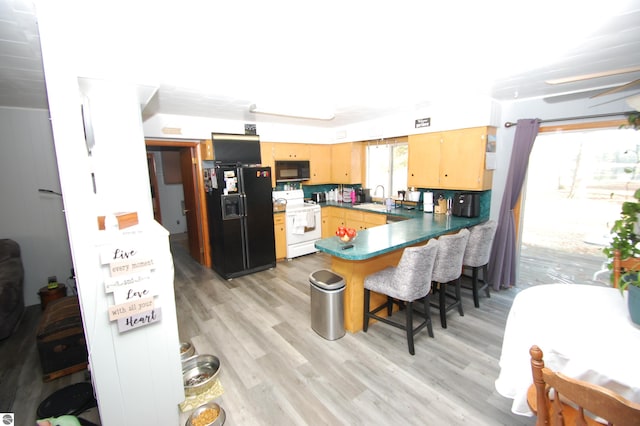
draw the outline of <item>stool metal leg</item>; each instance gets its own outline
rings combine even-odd
[[[364,309],[363,328],[363,332],[367,332],[369,321],[370,299],[370,292],[369,290],[365,288],[364,291]]]
[[[478,268],[476,267],[472,267],[472,289],[474,305],[477,308],[479,308],[478,284]]]
[[[413,310],[413,302],[409,301],[407,302],[406,317],[406,331],[408,343],[408,349],[410,354],[413,355],[415,354],[414,343],[413,316],[412,317]]]

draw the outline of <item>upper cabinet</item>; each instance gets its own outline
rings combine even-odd
[[[335,184],[353,184],[362,183],[362,169],[361,165],[362,155],[362,145],[358,143],[340,143],[331,145],[331,182]]]
[[[309,145],[301,143],[272,143],[272,152],[274,160],[309,160]]]
[[[436,189],[469,190],[484,190],[491,189],[492,184],[493,170],[487,170],[485,166],[487,147],[487,142],[490,136],[494,138],[497,130],[492,127],[476,127],[449,131],[421,134],[409,136],[409,147],[408,186]]]
[[[331,146],[324,144],[309,144],[308,148],[310,164],[310,180],[304,183],[309,185],[326,184],[331,183]]]
[[[214,160],[213,148],[211,139],[201,141],[200,145],[201,155],[201,159],[204,160]]]

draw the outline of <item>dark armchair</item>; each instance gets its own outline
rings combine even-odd
[[[24,302],[23,287],[24,271],[21,259],[20,246],[14,241],[10,239],[0,239],[0,340],[7,338],[11,335],[20,319],[25,307]]]

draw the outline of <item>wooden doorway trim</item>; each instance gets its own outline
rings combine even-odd
[[[152,201],[154,218],[158,223],[162,223],[161,216],[160,204],[159,195],[158,184],[155,160],[155,156],[151,153],[147,152],[147,161],[150,181]]]
[[[191,256],[201,264],[210,267],[210,260],[208,234],[208,230],[206,203],[203,181],[203,173],[200,146],[201,141],[192,140],[188,141],[182,140],[168,140],[146,139],[144,144],[148,147],[155,147],[171,149],[179,148],[181,152],[181,157],[189,156],[191,161],[181,161],[181,169],[190,166],[190,170],[182,170],[183,176],[188,175],[194,176],[186,182],[183,178],[183,190],[185,193],[185,205],[190,198],[194,204],[192,210],[196,224],[192,226],[187,219],[188,228],[189,242],[189,249]],[[185,209],[190,210],[190,208],[185,206]]]

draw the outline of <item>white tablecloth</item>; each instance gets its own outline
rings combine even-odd
[[[640,329],[632,323],[627,310],[626,291],[623,297],[618,289],[574,284],[550,284],[535,286],[520,292],[515,298],[507,320],[500,362],[501,371],[495,383],[496,390],[503,396],[513,399],[512,412],[522,415],[532,415],[526,400],[526,392],[532,381],[529,348],[535,344],[543,350],[545,366],[569,376],[604,386],[632,401],[640,403],[640,368],[637,362],[640,351]]]

